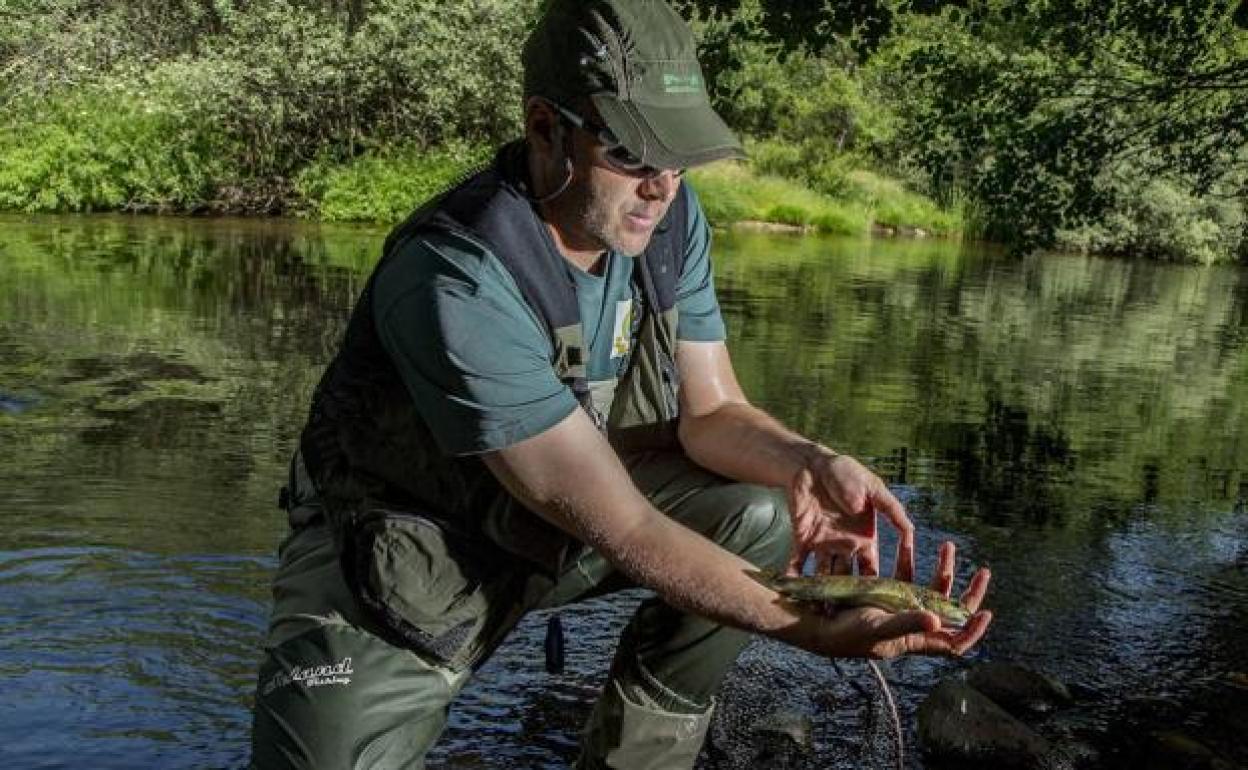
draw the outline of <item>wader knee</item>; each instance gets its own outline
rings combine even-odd
[[[715,538],[722,547],[739,555],[759,567],[778,569],[783,568],[789,560],[792,546],[792,524],[783,491],[762,486],[742,484],[736,487],[742,500],[735,516],[727,523],[723,538]]]

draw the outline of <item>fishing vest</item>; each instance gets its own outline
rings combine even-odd
[[[641,306],[634,316],[631,359],[619,381],[589,384],[586,374],[588,356],[570,264],[561,256],[525,188],[526,160],[523,142],[502,147],[490,166],[420,207],[387,237],[382,258],[357,300],[341,347],[316,388],[299,447],[303,462],[337,540],[351,533],[372,510],[415,510],[451,531],[486,536],[502,548],[551,572],[560,568],[570,538],[511,499],[478,457],[452,457],[442,453],[383,346],[373,318],[373,283],[389,260],[419,258],[419,252],[402,247],[425,234],[450,233],[469,239],[497,257],[514,278],[524,299],[544,324],[552,344],[551,367],[619,453],[675,445],[679,383],[675,369],[676,284],[682,268],[687,238],[687,201],[679,193],[633,268]]]

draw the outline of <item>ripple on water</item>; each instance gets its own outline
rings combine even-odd
[[[239,767],[246,760],[244,742],[250,722],[245,706],[249,697],[268,607],[245,595],[262,566],[254,559],[208,555],[171,558],[120,549],[86,548],[49,548],[0,553],[0,668],[5,678],[5,755],[22,767],[86,766],[104,768],[163,767]],[[63,764],[39,760],[57,745],[74,745],[72,755],[63,755]]]

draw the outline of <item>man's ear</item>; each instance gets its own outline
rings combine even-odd
[[[526,135],[531,147],[536,146],[543,154],[556,159],[564,156],[563,145],[565,140],[562,121],[556,111],[544,100],[538,97],[530,97],[525,106],[525,121]]]

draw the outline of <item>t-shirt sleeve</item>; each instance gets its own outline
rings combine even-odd
[[[718,341],[726,338],[726,330],[715,293],[712,267],[710,257],[711,231],[698,199],[689,182],[685,180],[681,186],[688,203],[688,232],[684,265],[676,287],[676,299],[678,311],[677,339],[693,341]]]
[[[378,274],[373,287],[373,312],[379,334],[418,410],[445,454],[466,455],[501,449],[541,433],[560,422],[578,406],[573,394],[556,376],[551,365],[551,343],[544,327],[523,299],[513,278],[499,262],[470,241],[447,234],[413,240]]]

